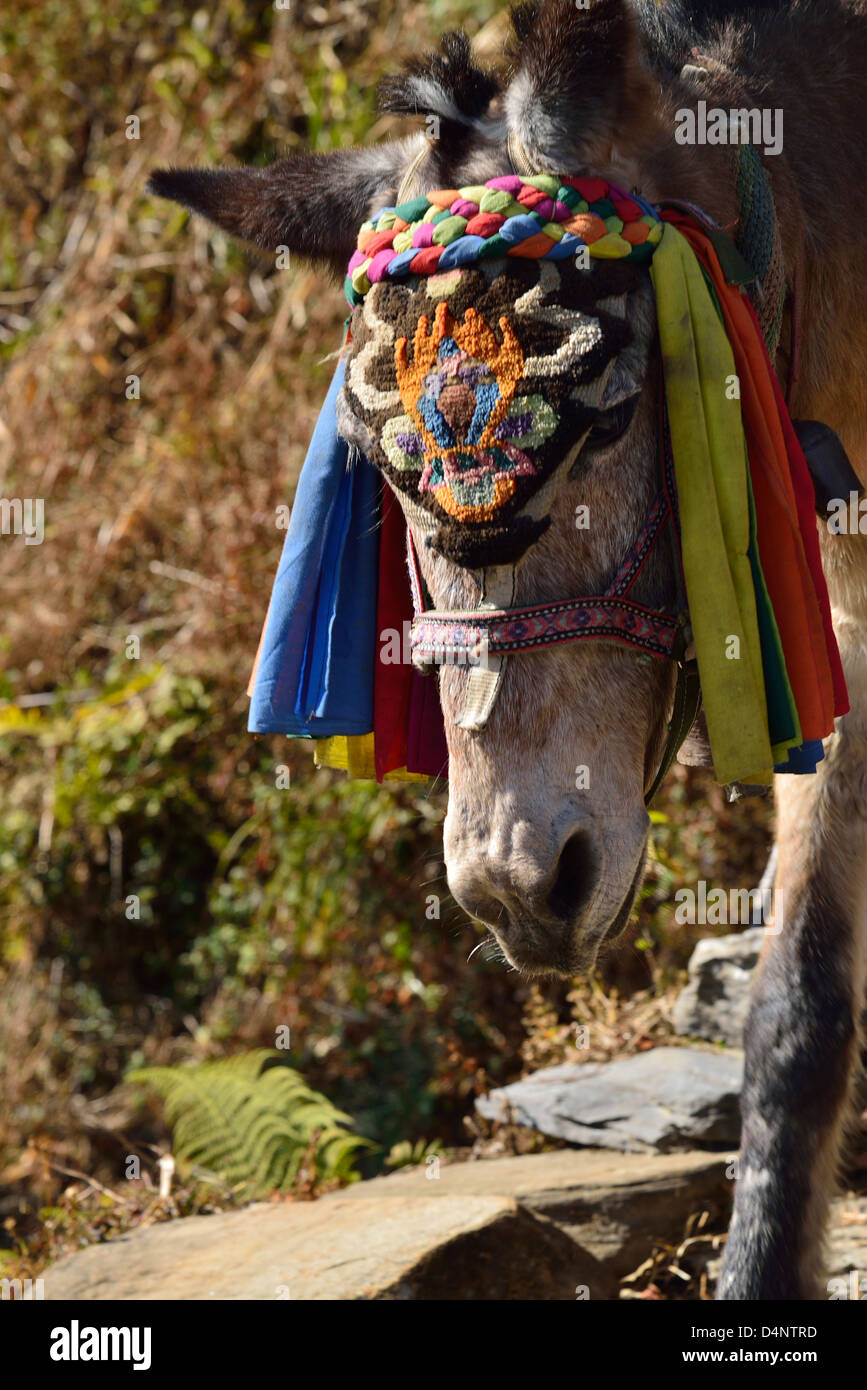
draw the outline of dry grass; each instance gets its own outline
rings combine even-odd
[[[257,162],[287,151],[382,138],[392,123],[374,115],[375,79],[455,22],[464,22],[491,58],[501,54],[504,21],[496,0],[298,0],[292,12],[275,10],[268,0],[216,0],[209,6],[141,0],[8,0],[0,17],[0,143],[7,152],[0,228],[0,492],[45,500],[46,539],[40,547],[0,537],[0,583],[4,597],[0,718],[13,707],[37,715],[54,693],[70,715],[131,679],[126,639],[141,639],[140,668],[199,680],[206,692],[176,764],[161,755],[158,726],[134,770],[140,789],[182,779],[184,759],[205,768],[172,806],[201,819],[201,880],[252,814],[258,754],[245,734],[246,684],[282,542],[275,512],[291,495],[339,344],[345,309],[341,291],[301,264],[281,272],[144,192],[149,170],[168,163]],[[232,970],[212,955],[224,938],[209,919],[195,927],[202,991],[187,1005],[145,967],[122,1004],[110,1003],[114,955],[96,980],[75,934],[79,918],[89,921],[88,944],[117,937],[121,874],[150,843],[116,806],[75,814],[75,787],[58,785],[65,751],[61,734],[2,762],[11,849],[0,873],[25,885],[0,898],[0,971],[8,1001],[0,1027],[0,1156],[6,1219],[50,1256],[59,1248],[53,1234],[103,1215],[121,1154],[148,1136],[123,1137],[134,1116],[118,1080],[131,1057],[165,1063],[265,1044],[286,1016],[303,1020],[304,1063],[323,1090],[340,1082],[384,1093],[385,1022],[400,1014],[418,1055],[437,1047],[436,1075],[418,1085],[412,1137],[457,1130],[478,1088],[577,1054],[597,1060],[648,1047],[668,1036],[671,987],[701,929],[670,931],[671,888],[683,874],[752,884],[761,870],[767,840],[768,808],[729,809],[703,775],[681,770],[673,777],[632,944],[590,986],[529,991],[477,967],[460,1004],[420,1005],[417,984],[449,1001],[465,971],[451,919],[432,945],[419,887],[416,904],[373,926],[364,913],[371,874],[403,904],[411,877],[393,851],[410,811],[419,843],[419,884],[442,866],[428,863],[437,817],[397,791],[375,824],[391,819],[363,865],[351,864],[353,909],[319,960],[309,949],[302,976],[275,975],[268,953],[231,996]],[[276,831],[245,853],[251,891],[276,879],[286,841]],[[159,718],[152,694],[129,689],[123,705],[146,733]],[[331,979],[339,951],[357,958],[365,986]],[[131,1221],[163,1212],[144,1189],[123,1199]],[[302,793],[312,780],[309,755],[295,748],[292,775]],[[291,941],[295,924],[283,898],[271,934]],[[48,1203],[66,1210],[34,1235],[35,1212]],[[574,1027],[590,1022],[593,1048],[576,1054]],[[348,814],[336,794],[324,809],[336,831]],[[491,1079],[477,1053],[483,1045],[504,1070]],[[118,970],[136,967],[135,940],[117,955]],[[124,767],[123,747],[109,769],[92,768],[95,781]],[[140,119],[140,139],[127,139],[126,121]],[[127,399],[129,378],[140,382],[140,399]],[[277,762],[286,745],[265,740]],[[67,1183],[68,1169],[91,1174]]]

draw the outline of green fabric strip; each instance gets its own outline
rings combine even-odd
[[[740,402],[727,397],[726,381],[736,375],[732,350],[689,244],[671,224],[666,224],[650,269],[654,285],[681,524],[683,566],[716,780],[727,783],[770,774],[773,766],[756,599],[750,557],[750,506]]]
[[[749,505],[749,540],[748,553],[752,572],[767,702],[768,730],[775,762],[785,762],[790,748],[802,742],[800,723],[793,692],[788,677],[780,634],[761,564],[757,535],[757,520],[747,447],[744,439],[745,473]],[[725,321],[714,284],[705,267],[700,265],[705,285],[712,300],[721,326],[725,332]],[[736,283],[727,276],[728,283]]]
[[[756,533],[756,510],[748,462],[746,472],[750,514],[750,536],[749,555],[753,576],[767,703],[769,735],[775,762],[785,762],[790,748],[801,744],[802,738],[796,703],[788,677],[780,634],[761,565]]]

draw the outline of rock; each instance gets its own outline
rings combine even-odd
[[[442,1199],[453,1197],[507,1195],[532,1212],[549,1219],[599,1261],[618,1280],[634,1270],[649,1253],[653,1243],[679,1244],[688,1216],[706,1210],[719,1229],[727,1223],[731,1202],[731,1183],[725,1179],[729,1156],[699,1151],[661,1155],[628,1154],[596,1149],[561,1149],[549,1153],[442,1165],[437,1180],[428,1180],[424,1169],[414,1168],[354,1186],[351,1193],[358,1199],[398,1197],[410,1191],[432,1191]]]
[[[832,1207],[831,1226],[827,1243],[828,1296],[836,1300],[850,1300],[856,1297],[867,1302],[867,1196],[855,1197],[850,1196],[836,1200]]]
[[[676,1033],[741,1047],[752,979],[765,935],[763,927],[755,927],[738,933],[701,940],[694,950],[688,966],[689,981],[675,1003],[673,1017]]]
[[[349,1190],[316,1201],[269,1204],[211,1216],[191,1217],[144,1228],[64,1258],[44,1274],[46,1300],[410,1300],[575,1300],[577,1287],[588,1288],[590,1298],[616,1298],[616,1284],[611,1274],[554,1223],[519,1206],[514,1200],[504,1195],[431,1196],[423,1191],[358,1201]]]
[[[232,1300],[573,1299],[582,1285],[591,1299],[616,1299],[618,1280],[642,1262],[655,1242],[678,1243],[688,1216],[704,1210],[724,1223],[730,1204],[724,1157],[703,1152],[648,1156],[568,1148],[544,1154],[440,1165],[438,1178],[428,1178],[429,1168],[413,1168],[360,1184],[313,1202],[261,1204],[243,1210],[153,1225],[65,1257],[44,1274],[47,1300]]]
[[[849,1196],[832,1202],[826,1243],[825,1282],[826,1295],[830,1301],[867,1301],[867,1196],[855,1197]],[[709,1260],[706,1267],[709,1292],[715,1292],[722,1264],[722,1256]]]
[[[709,1145],[737,1147],[740,1126],[739,1103],[744,1058],[741,1052],[716,1052],[685,1048],[662,1047],[607,1063],[569,1063],[545,1069],[477,1100],[476,1108],[485,1118],[525,1125],[573,1144],[643,1152]]]

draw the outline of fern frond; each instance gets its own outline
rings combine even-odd
[[[354,1165],[360,1149],[373,1147],[367,1140],[347,1130],[352,1120],[321,1094],[313,1090],[279,1053],[259,1049],[232,1057],[196,1065],[141,1068],[127,1074],[126,1080],[150,1087],[162,1100],[167,1121],[173,1127],[173,1153],[182,1167],[196,1167],[218,1174],[234,1185],[239,1185],[253,1195],[290,1189],[307,1154],[312,1155],[318,1179],[352,1181],[357,1175]]]

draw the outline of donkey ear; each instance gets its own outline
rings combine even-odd
[[[234,236],[274,253],[280,245],[303,257],[326,263],[342,275],[355,246],[359,225],[376,209],[372,206],[393,199],[402,173],[423,136],[374,146],[277,160],[268,167],[223,169],[160,169],[151,176],[147,187],[152,194],[177,201]]]
[[[632,152],[654,139],[654,87],[642,61],[642,41],[634,4],[627,0],[531,0],[512,8],[513,38],[510,49],[514,74],[504,99],[508,125],[537,164],[579,173],[583,168],[600,173],[611,163],[612,146]]]
[[[440,52],[412,59],[400,74],[386,77],[378,84],[379,111],[404,115],[421,113],[436,118],[440,163],[458,155],[473,132],[484,119],[493,100],[500,92],[499,79],[474,63],[470,41],[464,32],[448,31],[441,37]]]

